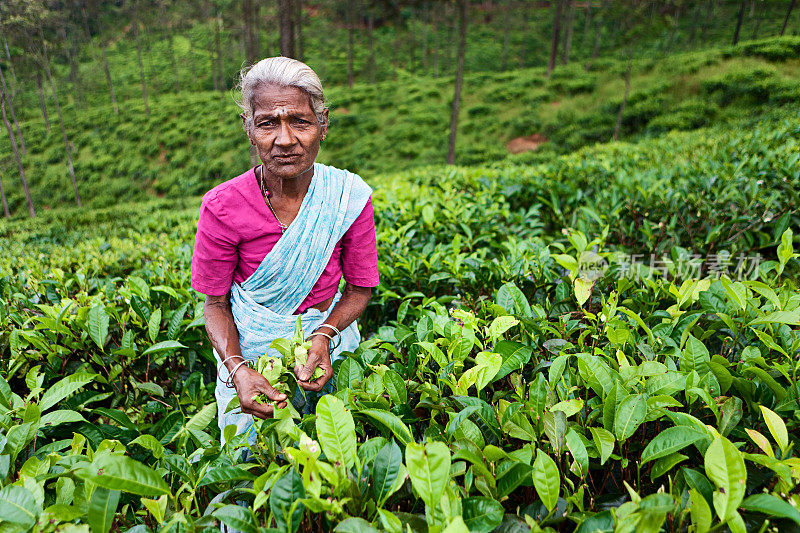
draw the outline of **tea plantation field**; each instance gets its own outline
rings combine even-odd
[[[187,91],[151,97],[151,113],[146,116],[141,99],[129,98],[116,115],[105,99],[83,110],[71,103],[64,106],[65,127],[71,146],[78,188],[84,204],[95,207],[159,197],[195,196],[202,193],[248,166],[248,145],[231,92]],[[455,162],[462,165],[548,161],[554,156],[611,140],[624,91],[625,60],[599,58],[587,72],[581,64],[560,65],[548,79],[542,66],[503,72],[466,72]],[[784,36],[654,58],[636,59],[631,66],[631,90],[620,125],[620,139],[632,142],[673,131],[688,131],[717,124],[738,124],[776,109],[796,110],[800,95],[800,36]],[[331,108],[331,134],[322,145],[321,158],[330,164],[368,176],[446,162],[453,79],[409,75],[395,82],[326,87],[326,97]],[[32,200],[38,211],[75,203],[61,133],[55,125],[48,130],[34,107],[20,125],[29,151],[22,159],[31,185]],[[12,215],[28,214],[8,136],[0,134],[0,172]],[[546,141],[537,151],[515,155],[508,152],[509,140],[536,134]]]
[[[162,198],[90,211],[54,210],[0,225],[0,531],[197,531],[222,523],[242,531],[625,531],[788,531],[800,529],[800,360],[800,267],[797,236],[800,218],[800,123],[794,110],[776,111],[737,127],[700,128],[643,141],[602,145],[535,162],[473,167],[422,167],[373,179],[381,280],[360,323],[364,342],[335,368],[336,393],[321,398],[316,415],[299,416],[287,409],[257,425],[258,441],[248,462],[237,462],[239,437],[221,447],[213,393],[215,370],[203,323],[202,302],[190,287],[190,265],[199,197]]]

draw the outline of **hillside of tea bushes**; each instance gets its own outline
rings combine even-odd
[[[668,531],[792,531],[800,527],[800,376],[800,266],[797,240],[800,198],[800,124],[795,110],[774,110],[739,127],[713,126],[630,143],[603,144],[547,159],[470,167],[424,167],[373,178],[381,281],[361,322],[363,345],[335,367],[336,394],[321,398],[316,415],[300,418],[289,410],[258,424],[258,439],[247,462],[237,462],[240,437],[220,447],[214,400],[215,369],[203,326],[202,301],[188,283],[199,196],[183,195],[90,210],[56,209],[0,225],[0,519],[2,531],[199,531],[223,523],[242,531]]]
[[[64,106],[65,123],[72,150],[79,191],[85,204],[95,207],[159,197],[173,198],[200,194],[248,165],[248,144],[231,94],[207,91],[183,92],[151,97],[151,114],[146,116],[140,99],[125,100],[117,116],[106,103],[97,103],[81,110],[71,104]],[[612,138],[624,88],[625,62],[606,58],[597,61],[587,73],[578,63],[558,67],[548,79],[542,67],[503,72],[466,73],[455,158],[459,165],[540,161]],[[655,137],[670,131],[686,131],[717,124],[738,124],[780,108],[795,109],[800,96],[800,36],[744,42],[737,46],[674,54],[661,59],[638,59],[632,63],[631,90],[621,123],[620,138],[629,142]],[[331,132],[322,149],[319,160],[369,176],[445,162],[453,80],[410,75],[398,81],[330,87],[325,91],[331,107]],[[29,154],[23,158],[35,205],[39,212],[75,203],[61,134],[55,122],[48,135],[41,116],[21,122]],[[8,138],[4,134],[0,138],[0,174],[13,215],[28,214]],[[512,139],[536,134],[547,140],[537,151],[512,156],[505,145]],[[30,109],[26,116],[37,117]]]

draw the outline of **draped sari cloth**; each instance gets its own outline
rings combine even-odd
[[[253,274],[241,283],[233,283],[231,287],[231,308],[238,331],[242,355],[248,361],[255,361],[265,353],[279,358],[278,352],[268,346],[275,338],[292,338],[297,315],[293,313],[305,299],[325,269],[336,245],[364,208],[373,190],[356,174],[314,162],[314,174],[297,216]],[[252,426],[252,416],[237,409],[225,414],[228,403],[236,394],[235,389],[226,387],[223,382],[228,376],[228,370],[222,365],[215,392],[218,409],[218,423],[224,439],[225,425],[236,424],[238,434],[249,430]],[[341,295],[338,291],[326,312],[311,307],[299,315],[305,334],[309,334],[326,320]],[[354,320],[341,334],[341,343],[331,354],[332,362],[340,358],[343,351],[354,351],[361,342],[357,324]],[[255,432],[250,432],[247,439],[251,444],[255,443]],[[219,354],[214,351],[219,365]]]

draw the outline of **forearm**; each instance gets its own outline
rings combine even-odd
[[[334,325],[338,330],[342,331],[361,315],[368,305],[371,295],[371,287],[360,287],[346,283],[345,288],[340,299],[333,308],[324,323]],[[332,335],[335,332],[331,329],[324,326],[319,330]]]
[[[204,305],[205,326],[208,337],[212,345],[230,372],[236,364],[242,362],[239,340],[239,333],[234,320],[230,305],[229,296],[208,296]]]

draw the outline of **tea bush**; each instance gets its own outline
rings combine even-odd
[[[239,530],[438,531],[742,531],[800,526],[799,424],[800,272],[797,250],[800,130],[796,114],[786,111],[748,128],[708,128],[635,143],[600,145],[565,156],[484,167],[425,167],[373,178],[381,282],[360,322],[364,342],[335,367],[336,393],[321,398],[315,414],[302,417],[288,408],[256,424],[257,440],[245,462],[238,456],[245,442],[228,427],[221,446],[214,399],[215,368],[203,327],[202,298],[189,288],[189,270],[199,197],[162,198],[93,210],[52,209],[33,219],[0,223],[0,515],[3,530],[183,531],[213,528],[219,521]]]

